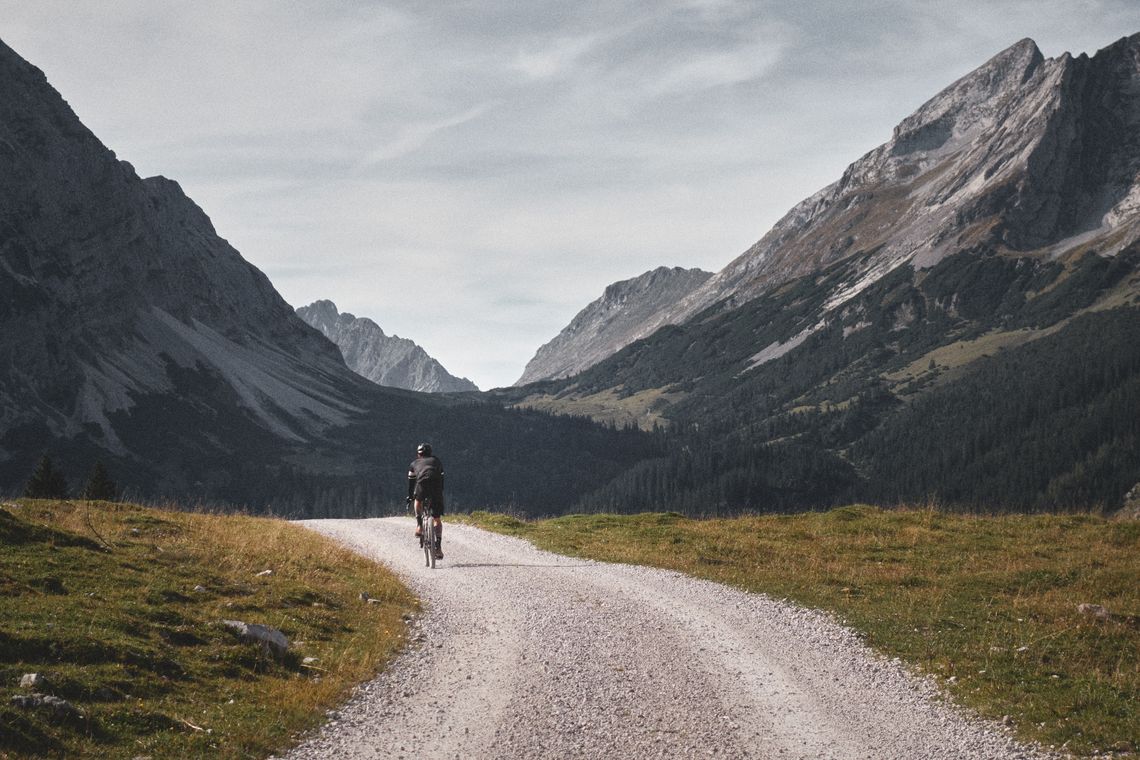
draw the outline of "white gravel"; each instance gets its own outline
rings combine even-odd
[[[783,758],[945,758],[954,760],[1046,757],[1041,751],[1017,743],[1002,726],[980,720],[941,700],[935,685],[865,648],[856,635],[823,613],[667,571],[569,558],[537,550],[528,542],[449,523],[444,530],[445,559],[433,570],[425,569],[410,517],[364,520],[314,520],[301,523],[393,568],[425,604],[425,613],[412,624],[412,644],[380,677],[364,685],[319,731],[286,756],[292,760],[388,758]]]

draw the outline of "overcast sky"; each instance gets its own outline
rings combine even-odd
[[[264,270],[287,301],[297,307],[322,297],[422,345],[450,370],[487,388],[513,383],[535,351],[610,283],[662,265],[720,269],[753,243],[795,203],[839,177],[846,165],[889,138],[894,125],[942,88],[1023,37],[1034,38],[1046,56],[1094,51],[1140,29],[1139,0],[791,0],[559,1],[407,2],[244,0],[0,0],[0,37],[41,70],[101,140],[144,175],[176,179],[245,258]]]

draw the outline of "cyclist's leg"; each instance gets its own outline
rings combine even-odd
[[[422,530],[423,512],[424,514],[422,499],[416,498],[414,502],[414,510],[416,518],[417,526],[415,534],[417,536],[421,535]]]
[[[431,513],[436,530],[436,535],[439,536],[442,534],[442,525],[441,518],[444,512],[444,503],[441,490],[433,496],[431,502]]]

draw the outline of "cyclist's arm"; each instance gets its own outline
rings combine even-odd
[[[416,476],[414,470],[410,469],[408,473],[408,493],[407,495],[410,500],[414,495],[414,490],[416,482]]]

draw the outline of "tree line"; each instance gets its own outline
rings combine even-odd
[[[71,493],[65,474],[55,466],[49,454],[44,453],[24,486],[23,493],[24,498],[49,499],[68,499]],[[85,482],[78,492],[78,499],[89,500],[116,501],[119,497],[118,487],[110,477],[103,462],[99,460],[93,466]]]

